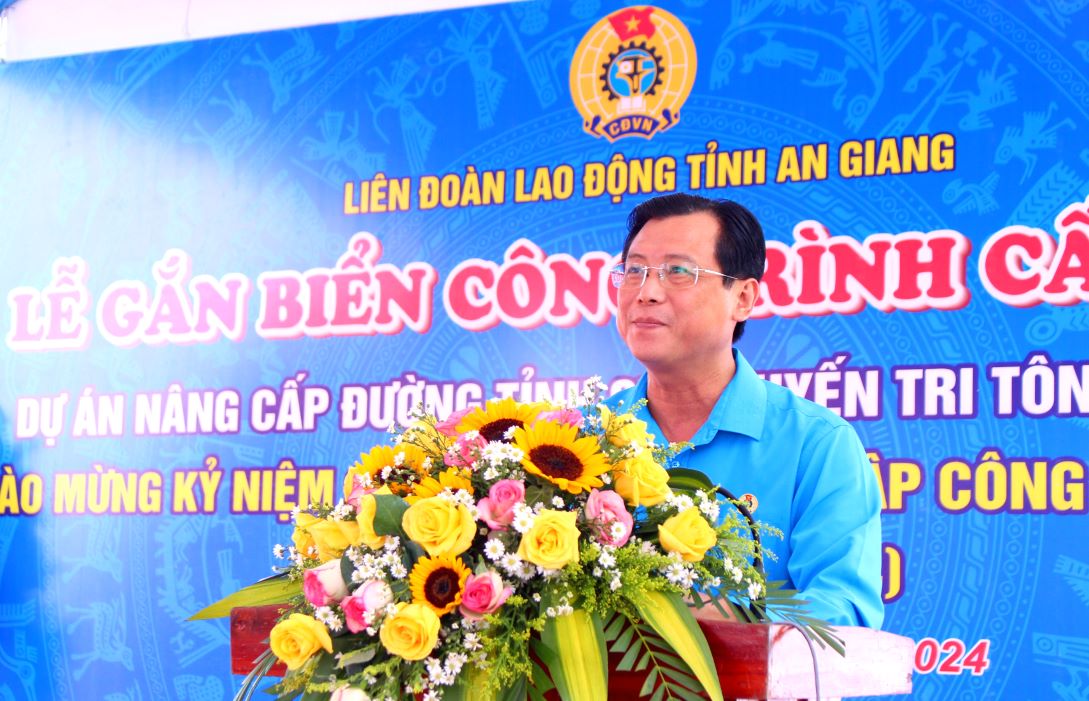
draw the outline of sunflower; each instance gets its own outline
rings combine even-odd
[[[405,443],[392,446],[379,445],[373,448],[367,453],[360,454],[360,460],[350,466],[344,481],[345,498],[351,494],[358,481],[368,484],[370,488],[376,488],[384,484],[390,487],[392,492],[402,496],[410,492],[412,483],[418,482],[427,471],[424,465],[427,455],[417,446]]]
[[[463,590],[470,571],[459,556],[443,555],[435,557],[423,557],[418,560],[409,574],[409,581],[413,602],[421,603],[432,609],[439,616],[454,610],[461,602]]]
[[[589,437],[577,438],[577,427],[549,421],[540,421],[527,428],[517,430],[514,435],[514,444],[526,454],[522,464],[527,472],[543,477],[560,488],[574,494],[604,485],[598,476],[609,471],[610,467],[604,454],[600,451],[597,439]]]
[[[476,430],[488,441],[510,442],[505,434],[511,427],[520,428],[532,423],[541,412],[550,408],[543,403],[521,404],[509,397],[501,400],[491,400],[484,406],[466,415],[457,426],[458,433],[464,433],[471,430]]]
[[[412,486],[412,494],[404,497],[406,502],[412,504],[421,499],[436,496],[447,488],[455,491],[460,489],[472,494],[473,490],[467,471],[449,468],[439,474],[437,479],[430,476],[424,476],[420,482]]]

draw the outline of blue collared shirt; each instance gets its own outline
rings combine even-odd
[[[879,629],[883,620],[881,560],[880,492],[872,466],[855,431],[846,421],[820,406],[758,376],[739,351],[735,349],[736,373],[719,398],[708,418],[689,442],[693,444],[676,455],[673,466],[697,469],[736,495],[751,494],[759,501],[753,518],[781,530],[784,538],[762,537],[765,550],[773,552],[778,559],[764,558],[768,581],[784,580],[808,601],[811,614],[837,625],[862,625]],[[647,396],[647,378],[645,373],[637,385],[606,400],[611,409],[620,411]],[[636,413],[662,446],[668,443],[646,405]]]

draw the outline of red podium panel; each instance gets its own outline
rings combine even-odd
[[[815,697],[813,658],[805,638],[798,630],[779,624],[750,624],[700,619],[699,623],[712,650],[723,694],[728,699],[809,699]],[[843,657],[831,649],[815,646],[822,698],[895,695],[911,693],[914,655],[914,641],[890,633],[855,627],[837,627],[836,634],[845,641],[846,653]],[[235,608],[231,614],[231,653],[233,674],[246,674],[254,667],[253,662],[267,647],[268,634],[280,613],[277,606]],[[609,676],[610,697],[637,699],[645,677],[644,673],[611,672]],[[281,663],[272,668],[271,676],[282,676],[285,670]]]

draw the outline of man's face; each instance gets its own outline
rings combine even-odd
[[[651,269],[642,288],[621,287],[618,291],[617,328],[633,355],[652,373],[684,371],[694,376],[723,367],[731,350],[733,330],[737,322],[747,318],[755,297],[755,280],[745,284],[735,280],[728,288],[722,277],[701,273],[695,286],[684,288],[668,287],[658,278],[658,271]],[[685,259],[702,268],[720,271],[714,253],[719,224],[711,213],[700,213],[649,220],[635,237],[629,249],[627,263],[654,266]]]

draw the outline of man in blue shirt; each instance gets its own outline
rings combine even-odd
[[[734,345],[757,299],[766,260],[762,227],[749,211],[735,202],[673,193],[637,205],[629,217],[622,265],[612,276],[618,291],[617,328],[633,355],[647,370],[637,385],[610,398],[608,405],[623,408],[645,398],[648,404],[637,414],[660,442],[690,442],[691,446],[675,457],[676,465],[697,469],[736,494],[751,494],[757,499],[756,518],[783,531],[783,540],[767,538],[764,546],[778,557],[764,560],[769,580],[784,580],[810,603],[809,612],[834,624],[878,627],[882,624],[880,495],[875,475],[856,432],[840,417],[784,388],[760,379]]]

